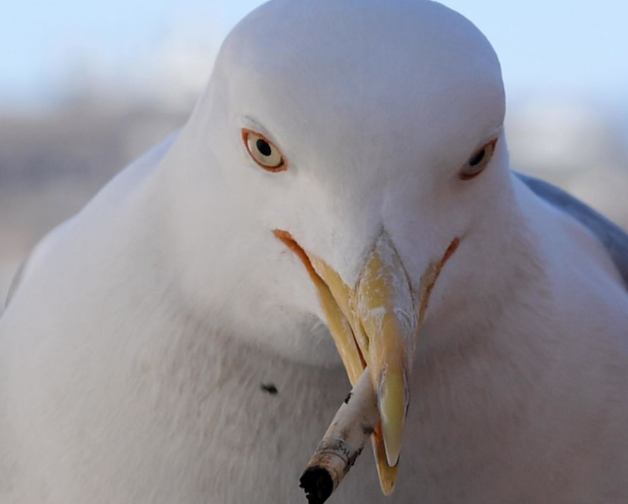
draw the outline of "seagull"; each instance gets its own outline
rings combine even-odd
[[[74,217],[43,238],[19,272],[0,322],[0,502],[10,504],[221,504],[306,502],[297,479],[353,382],[368,369],[381,421],[366,452],[329,501],[340,503],[615,503],[628,501],[628,238],[618,227],[559,189],[511,170],[504,126],[505,97],[499,61],[489,42],[468,19],[437,3],[425,0],[271,0],[247,16],[224,41],[207,88],[183,129],[121,172]]]

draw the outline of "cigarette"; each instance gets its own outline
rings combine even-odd
[[[300,486],[304,491],[309,504],[323,504],[332,494],[349,471],[362,451],[367,440],[380,422],[376,396],[373,389],[370,374],[366,368],[355,386],[339,409],[300,479]]]

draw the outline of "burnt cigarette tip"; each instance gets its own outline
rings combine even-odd
[[[333,484],[332,477],[326,469],[314,466],[307,469],[301,477],[300,480],[300,486],[304,491],[309,504],[323,504],[331,496],[333,489]]]

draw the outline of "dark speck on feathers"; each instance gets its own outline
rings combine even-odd
[[[352,392],[349,392],[344,401],[345,404],[348,404],[352,396]]]
[[[374,430],[375,429],[371,427],[366,425],[362,425],[362,430],[365,435],[369,435],[373,434]]]
[[[276,395],[278,394],[278,390],[276,386],[274,384],[270,383],[262,383],[261,386],[261,390],[271,395]]]

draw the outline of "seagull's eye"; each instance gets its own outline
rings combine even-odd
[[[459,173],[459,178],[462,180],[469,180],[480,174],[486,167],[490,161],[493,155],[497,141],[497,139],[494,139],[486,144],[474,153],[464,165]]]
[[[247,129],[242,129],[242,135],[246,148],[253,159],[256,163],[267,171],[276,172],[283,171],[287,169],[286,163],[283,156],[279,150],[275,145],[262,135]]]

